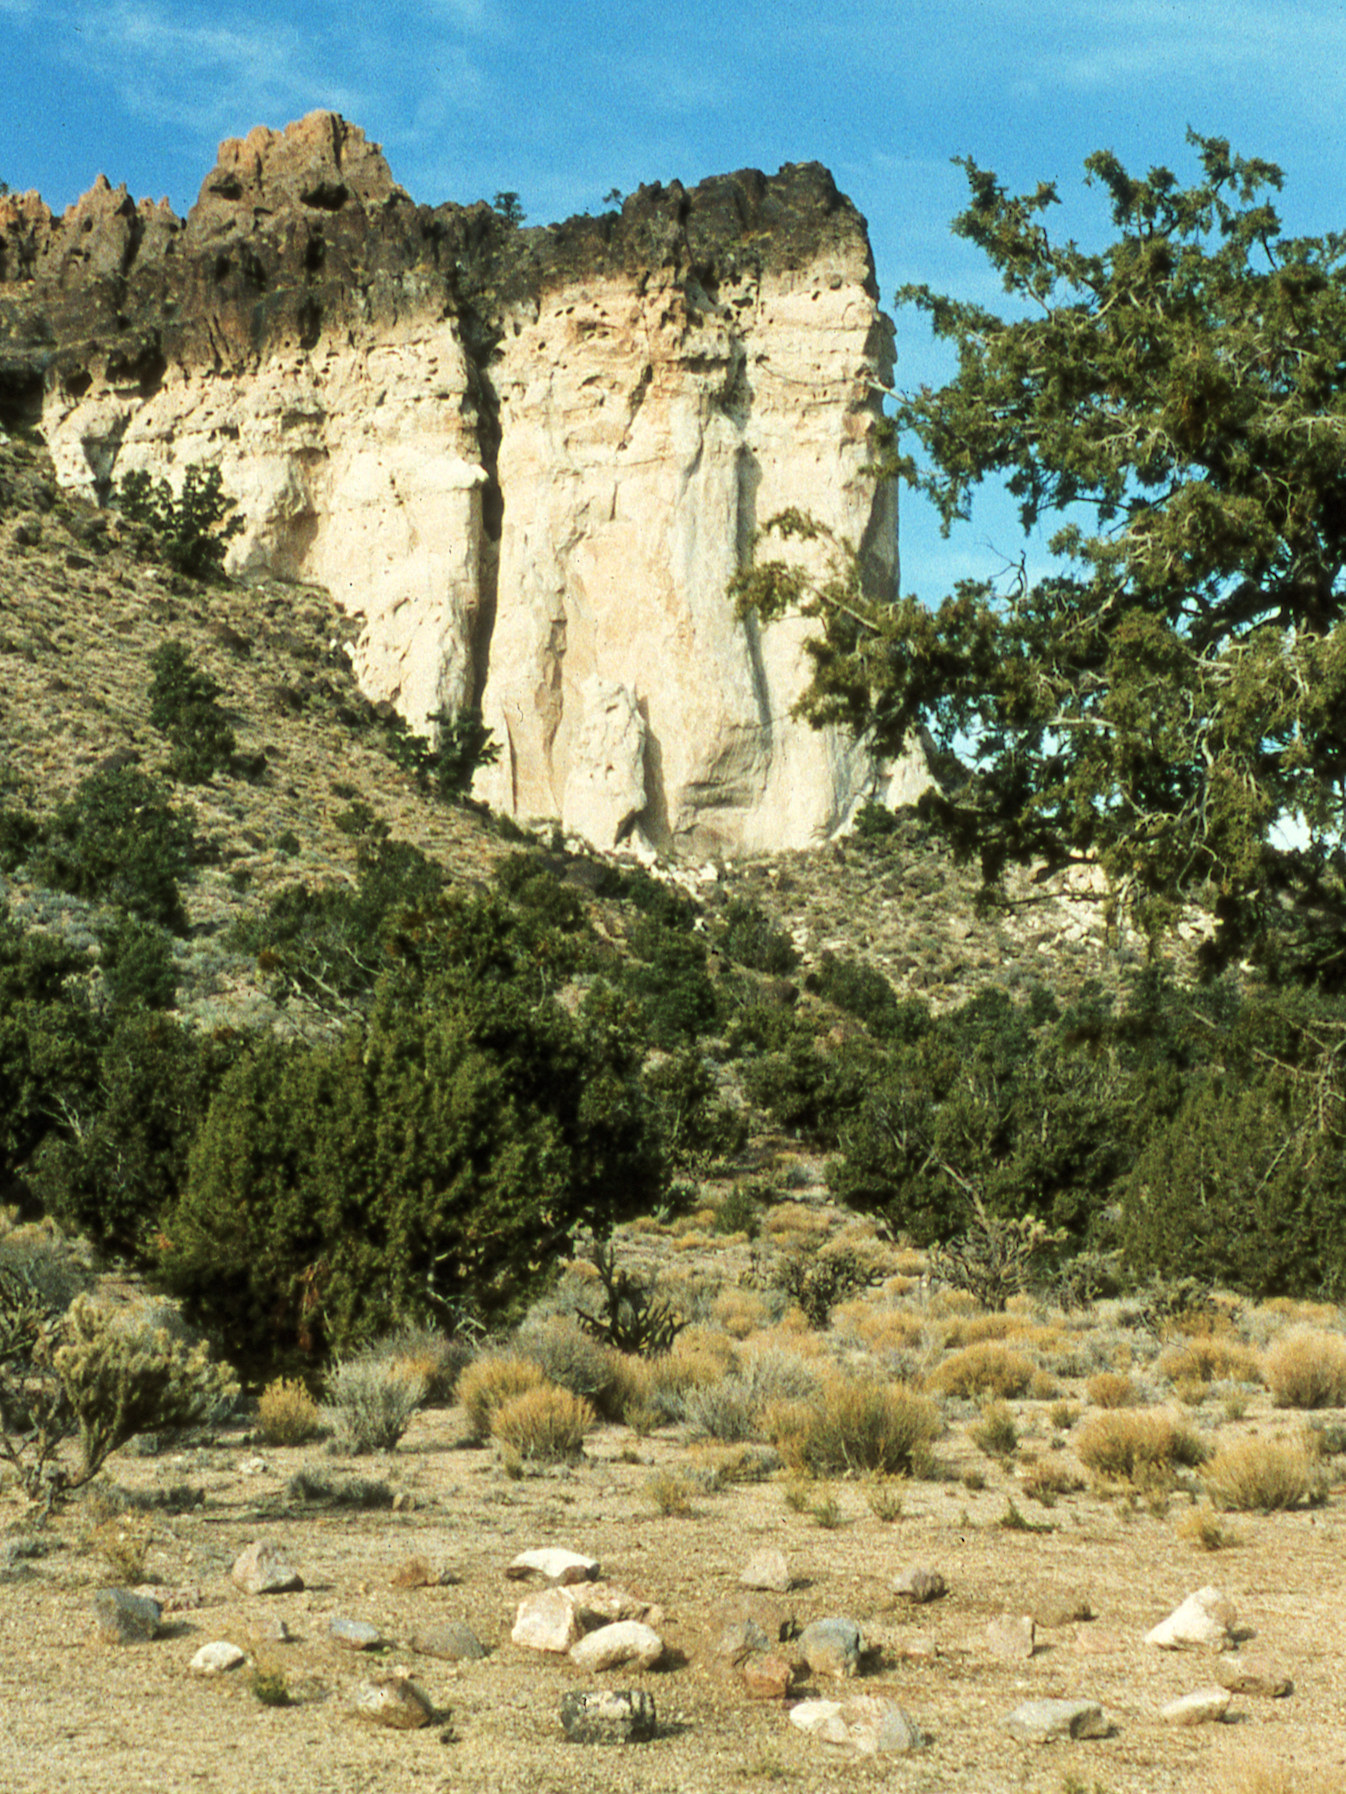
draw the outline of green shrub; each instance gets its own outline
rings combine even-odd
[[[323,1417],[331,1429],[334,1449],[354,1455],[392,1450],[403,1436],[425,1396],[425,1381],[411,1368],[370,1351],[339,1362],[328,1382]]]
[[[454,715],[443,708],[425,717],[431,732],[425,736],[414,732],[401,716],[394,715],[384,721],[383,728],[390,757],[422,785],[450,802],[469,793],[477,769],[495,763],[501,748],[483,722],[479,708],[468,708]]]
[[[218,700],[222,689],[214,679],[192,664],[183,643],[172,641],[162,644],[151,656],[153,678],[150,689],[150,722],[172,745],[169,767],[173,777],[185,783],[203,783],[229,766],[236,747],[235,735]]]
[[[159,925],[123,911],[112,924],[101,929],[99,966],[105,999],[115,1011],[139,1007],[157,1010],[172,1009],[177,993],[177,976],[169,936]]]
[[[33,865],[39,877],[50,886],[90,900],[114,905],[180,934],[187,926],[178,882],[189,875],[194,844],[192,824],[173,807],[161,783],[132,766],[118,766],[91,773],[82,780],[72,797],[58,809],[44,831],[44,844]]]
[[[615,1249],[596,1239],[592,1255],[603,1293],[602,1309],[597,1314],[581,1311],[576,1316],[582,1328],[618,1352],[639,1356],[657,1356],[669,1352],[677,1336],[687,1324],[684,1318],[641,1277],[616,1265]]]
[[[252,1044],[223,1080],[191,1151],[186,1188],[165,1222],[164,1274],[199,1315],[241,1351],[350,1350],[406,1323],[474,1320],[499,1325],[518,1311],[569,1255],[574,1232],[654,1205],[662,1175],[632,1050],[619,1035],[583,1028],[561,1009],[510,980],[491,981],[461,967],[424,980],[391,976],[380,986],[368,1019],[352,1021],[338,1039],[310,1045],[268,1039]]]
[[[718,1080],[703,1054],[689,1046],[648,1067],[644,1083],[655,1107],[667,1162],[675,1170],[698,1169],[736,1155],[745,1146],[748,1130],[746,1118],[738,1108],[720,1097]]]
[[[113,503],[131,520],[149,527],[166,562],[178,572],[203,580],[221,576],[229,542],[246,527],[242,519],[233,515],[235,504],[223,491],[220,469],[196,464],[186,469],[180,490],[176,495],[166,479],[154,482],[145,471],[130,472],[118,485]]]
[[[642,916],[632,930],[629,943],[636,960],[626,963],[621,985],[640,1005],[644,1031],[651,1045],[672,1053],[716,1029],[720,1018],[719,999],[706,967],[706,948],[702,939],[679,926],[671,926],[650,916]]]
[[[818,972],[812,981],[817,993],[827,1001],[862,1020],[875,1033],[894,1032],[905,1021],[909,1033],[923,1030],[930,1020],[928,1008],[920,1000],[903,1005],[886,977],[876,969],[857,960],[839,957],[827,950],[822,956]]]
[[[806,1247],[800,1247],[783,1256],[775,1268],[774,1281],[787,1297],[798,1304],[810,1326],[823,1331],[829,1324],[833,1307],[854,1293],[879,1281],[879,1273],[846,1247],[829,1247],[820,1252]]]
[[[787,933],[771,921],[757,904],[741,898],[732,898],[727,906],[723,920],[722,947],[727,956],[748,969],[766,974],[784,975],[793,970],[799,962],[799,955]]]
[[[559,1314],[521,1328],[516,1340],[519,1352],[536,1362],[545,1380],[589,1401],[600,1414],[616,1417],[616,1403],[619,1396],[620,1360],[613,1350],[596,1339],[571,1316]]]

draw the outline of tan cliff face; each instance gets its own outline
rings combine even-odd
[[[863,547],[866,577],[880,591],[896,585],[896,500],[867,470],[891,364],[891,329],[878,308],[864,222],[816,164],[639,191],[613,216],[518,230],[485,205],[417,207],[394,182],[379,149],[334,114],[315,114],[279,134],[263,129],[226,143],[187,220],[100,182],[59,220],[32,194],[0,201],[0,415],[38,417],[64,482],[101,495],[133,468],[178,478],[194,462],[217,464],[247,523],[231,564],[325,584],[351,616],[355,669],[368,696],[392,701],[417,730],[433,712],[479,703],[503,751],[478,782],[482,796],[523,819],[553,819],[603,846],[643,839],[662,848],[731,851],[808,845],[838,828],[865,793],[913,795],[926,776],[922,759],[883,769],[839,734],[815,732],[789,714],[808,677],[799,622],[758,627],[735,619],[724,593],[762,521],[797,504]]]

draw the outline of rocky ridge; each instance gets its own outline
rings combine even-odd
[[[525,819],[552,819],[603,847],[624,842],[702,853],[810,846],[838,829],[865,795],[910,800],[928,777],[922,755],[885,768],[838,733],[816,733],[790,716],[808,673],[799,621],[757,628],[734,617],[724,591],[766,517],[799,504],[858,547],[872,589],[896,588],[896,498],[870,471],[882,391],[891,378],[892,328],[879,309],[865,222],[816,163],[640,189],[615,213],[522,230],[487,204],[416,206],[363,133],[332,113],[316,113],[279,133],[262,128],[225,143],[186,221],[101,180],[59,219],[33,193],[0,200],[0,421],[39,423],[64,485],[104,500],[116,479],[140,468],[178,480],[192,463],[217,464],[249,527],[233,547],[233,570],[325,584],[352,620],[352,663],[366,696],[392,701],[413,726],[478,703],[504,751],[478,787],[494,806]]]

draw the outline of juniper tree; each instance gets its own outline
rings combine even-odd
[[[888,468],[934,501],[946,534],[984,480],[1001,479],[1016,500],[1025,534],[1048,522],[1057,571],[965,578],[930,608],[910,597],[887,603],[864,592],[852,548],[831,542],[831,573],[812,576],[791,560],[761,559],[734,582],[740,604],[768,617],[800,608],[820,624],[805,712],[815,723],[843,721],[891,752],[920,724],[968,763],[967,779],[927,803],[992,881],[1008,862],[1097,860],[1114,896],[1155,932],[1195,897],[1214,912],[1218,958],[1250,950],[1327,981],[1346,978],[1346,860],[1342,848],[1346,744],[1346,236],[1287,237],[1269,197],[1283,182],[1274,164],[1233,156],[1226,141],[1189,135],[1202,175],[1187,187],[1162,166],[1137,179],[1108,151],[1087,158],[1087,179],[1107,196],[1113,239],[1097,251],[1050,234],[1053,184],[1015,197],[990,172],[963,160],[971,200],[952,228],[986,253],[1014,307],[1012,318],[911,285],[899,292],[957,352],[957,375],[943,388],[924,387],[897,403]],[[790,512],[768,524],[767,536],[822,536],[812,519]]]

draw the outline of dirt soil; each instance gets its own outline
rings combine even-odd
[[[1018,1468],[985,1459],[956,1421],[940,1445],[943,1479],[902,1482],[900,1518],[876,1518],[862,1482],[831,1483],[840,1523],[828,1528],[787,1504],[783,1479],[696,1493],[690,1517],[657,1514],[648,1485],[657,1469],[703,1470],[710,1459],[675,1426],[643,1439],[615,1424],[593,1434],[581,1464],[512,1480],[493,1449],[468,1447],[460,1409],[422,1410],[395,1455],[338,1461],[316,1447],[262,1450],[241,1430],[177,1456],[120,1455],[112,1468],[123,1490],[196,1484],[205,1503],[176,1518],[157,1512],[146,1574],[169,1607],[160,1639],[118,1646],[97,1639],[90,1600],[109,1579],[78,1507],[57,1515],[46,1555],[13,1563],[0,1583],[0,1791],[303,1791],[307,1794],[618,1790],[719,1794],[755,1787],[849,1788],[1127,1794],[1233,1789],[1254,1762],[1311,1765],[1335,1788],[1346,1764],[1345,1489],[1312,1511],[1221,1517],[1236,1543],[1209,1554],[1178,1534],[1188,1496],[1152,1501],[1084,1490],[1044,1508],[1026,1497]],[[748,1557],[767,1546],[783,1549],[798,1585],[780,1600],[800,1621],[845,1614],[861,1623],[869,1651],[861,1680],[802,1692],[882,1694],[902,1703],[933,1740],[916,1757],[865,1759],[799,1733],[781,1703],[751,1701],[715,1646]],[[509,1634],[524,1587],[503,1574],[517,1552],[557,1544],[598,1557],[605,1578],[662,1607],[668,1667],[596,1680],[653,1694],[660,1726],[656,1740],[618,1748],[566,1743],[558,1714],[564,1692],[598,1684],[567,1661],[513,1646]],[[1289,1699],[1235,1696],[1224,1722],[1180,1730],[1159,1721],[1163,1704],[1215,1681],[1214,1657],[1147,1648],[1143,1635],[1192,1590],[1214,1583],[1234,1602],[1246,1633],[1243,1652],[1267,1652],[1294,1675]],[[1096,1700],[1114,1725],[1107,1739],[1028,1747],[1009,1738],[1002,1718],[1020,1702],[1040,1696]],[[352,1717],[353,1690],[367,1674],[405,1665],[439,1712],[435,1725],[406,1734],[369,1728]],[[302,1464],[336,1480],[361,1473],[387,1479],[403,1500],[398,1511],[321,1510],[286,1498],[286,1482]],[[274,1541],[304,1575],[303,1592],[248,1599],[232,1588],[233,1558],[256,1538]],[[208,1679],[188,1673],[200,1645],[225,1638],[284,1676],[294,1704],[267,1708],[251,1692],[248,1668]],[[1040,1628],[1032,1661],[1002,1662],[989,1651],[985,1628],[995,1616],[1072,1608],[1085,1601],[1094,1619]],[[413,1630],[445,1619],[468,1621],[490,1652],[485,1660],[455,1665],[410,1651]],[[889,1592],[894,1575],[917,1563],[937,1568],[949,1583],[946,1598],[914,1610]],[[393,1644],[374,1659],[345,1652],[325,1636],[333,1614],[373,1622]],[[1239,1420],[1210,1427],[1212,1438],[1297,1432],[1299,1417],[1273,1411],[1264,1392]],[[1023,1441],[1049,1446],[1048,1402],[1012,1404]],[[438,1586],[395,1589],[394,1571],[417,1555],[445,1577]],[[935,1640],[935,1657],[904,1661],[902,1640],[922,1631]],[[1009,1501],[1039,1531],[1004,1528]],[[267,1642],[278,1618],[294,1640]]]

